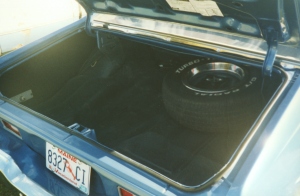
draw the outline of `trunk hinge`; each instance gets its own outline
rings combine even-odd
[[[273,29],[268,29],[265,35],[266,35],[267,45],[268,43],[268,49],[263,65],[263,75],[265,76],[269,76],[269,78],[272,74],[272,71],[273,65],[275,61],[276,57],[278,42],[278,33]]]

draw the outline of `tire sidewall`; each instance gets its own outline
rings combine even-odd
[[[179,68],[175,69],[164,78],[162,93],[164,105],[167,111],[171,117],[184,127],[200,132],[213,133],[224,133],[248,130],[261,110],[262,106],[261,86],[262,82],[261,71],[258,69],[243,65],[238,65],[245,71],[245,76],[242,82],[234,89],[230,91],[225,91],[221,93],[200,93],[185,86],[182,81],[182,76],[185,72],[190,70],[194,67],[207,63],[211,63],[213,61],[197,59],[185,64]]]

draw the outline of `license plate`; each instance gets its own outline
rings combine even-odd
[[[69,183],[83,192],[88,195],[90,190],[90,179],[91,167],[77,159],[77,158],[69,154],[47,142],[46,143],[46,167],[60,177]]]

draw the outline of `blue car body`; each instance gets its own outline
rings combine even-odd
[[[252,66],[265,68],[266,78],[269,73],[268,66],[275,64],[282,69],[286,77],[284,81],[260,115],[237,149],[221,172],[217,173],[208,180],[197,186],[186,186],[166,178],[158,172],[152,170],[112,149],[108,148],[97,142],[93,132],[82,133],[68,128],[2,95],[0,102],[0,117],[2,121],[10,123],[19,130],[21,136],[11,133],[3,123],[0,127],[0,170],[9,181],[21,192],[27,195],[86,195],[47,169],[45,165],[46,153],[46,142],[50,143],[81,160],[92,168],[90,190],[89,195],[105,195],[116,196],[120,195],[119,186],[136,195],[247,195],[296,195],[300,194],[299,186],[300,182],[299,155],[300,122],[297,114],[300,107],[300,88],[299,68],[300,63],[299,36],[299,23],[291,18],[295,13],[299,14],[299,7],[289,13],[284,12],[287,17],[282,16],[283,1],[278,0],[275,4],[270,1],[237,1],[229,8],[230,2],[215,1],[225,17],[220,19],[213,17],[200,17],[194,13],[177,11],[171,12],[166,1],[157,1],[155,10],[150,5],[135,1],[131,4],[118,1],[80,1],[87,11],[88,16],[64,28],[0,58],[0,68],[2,74],[13,69],[23,62],[74,35],[86,30],[89,35],[100,36],[100,32],[108,32],[129,39],[161,47],[175,49],[182,52],[207,54],[226,60],[231,58],[228,53],[237,55],[233,62],[247,62],[249,58],[254,60],[248,62]],[[276,31],[276,51],[272,58],[272,45],[274,40],[268,40]],[[297,6],[300,2],[296,0],[283,3],[287,6],[293,5]],[[270,13],[254,6],[270,6]],[[204,49],[216,48],[213,52]],[[217,44],[213,38],[220,38]],[[232,32],[223,32],[224,28]],[[247,11],[247,6],[254,7]],[[98,40],[98,45],[102,43]]]

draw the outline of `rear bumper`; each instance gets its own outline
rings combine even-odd
[[[0,150],[0,170],[4,175],[9,182],[19,190],[26,195],[42,195],[46,196],[51,194],[30,179],[24,174],[22,172],[20,169],[11,157],[11,156],[4,152],[5,151]]]

